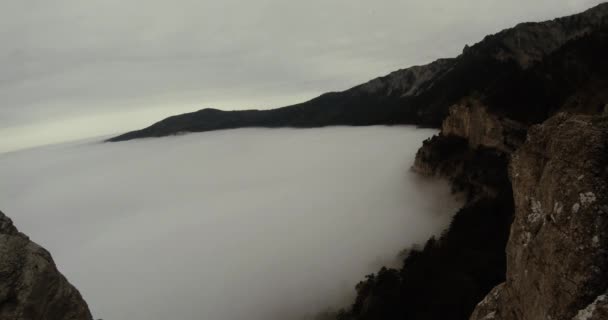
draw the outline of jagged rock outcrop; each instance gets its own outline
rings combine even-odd
[[[573,320],[599,320],[608,319],[608,292],[604,294],[597,297],[593,302],[583,309],[579,311]]]
[[[497,149],[480,146],[471,149],[467,140],[461,136],[439,134],[423,142],[423,146],[418,150],[412,170],[425,176],[438,177],[449,180],[454,192],[463,192],[469,200],[490,197],[495,197],[511,188],[506,173],[506,166],[508,162],[508,154]]]
[[[478,305],[471,320],[494,319],[522,320],[533,319],[604,319],[607,309],[606,291],[608,287],[608,117],[576,115],[561,113],[541,124],[530,128],[526,142],[512,157],[510,169],[515,205],[515,218],[513,222],[507,247],[507,271],[505,283],[498,286]]]
[[[510,183],[506,179],[505,173],[510,153],[523,143],[526,135],[527,127],[523,124],[495,114],[489,111],[487,107],[475,98],[465,98],[463,102],[450,107],[449,116],[444,120],[439,134],[423,142],[423,146],[418,150],[412,170],[426,176],[436,176],[449,179],[455,192],[465,192],[471,197],[494,197],[506,187],[511,188]]]
[[[509,153],[513,151],[522,143],[526,133],[526,126],[516,121],[506,118],[502,118],[489,112],[487,107],[476,100],[470,99],[464,103],[458,104],[450,107],[449,115],[443,122],[441,131],[443,135],[460,137],[467,140],[470,148],[474,149],[480,147],[492,148]]]
[[[356,285],[357,297],[352,306],[338,315],[338,320],[407,319],[467,319],[479,301],[496,285],[505,281],[506,267],[505,249],[513,212],[513,200],[511,183],[508,177],[509,148],[499,149],[504,143],[499,144],[489,138],[471,142],[475,137],[480,137],[492,128],[503,128],[505,136],[498,134],[491,137],[497,141],[512,134],[504,124],[505,120],[470,104],[454,108],[441,133],[427,140],[419,150],[412,169],[424,175],[447,178],[455,191],[466,194],[467,201],[463,208],[456,213],[449,229],[437,239],[431,239],[421,248],[410,250],[400,269],[383,269]]]
[[[0,319],[5,320],[91,320],[92,317],[87,305],[76,288],[75,289],[57,269],[49,252],[33,242],[25,235],[19,232],[7,216],[0,212]]]

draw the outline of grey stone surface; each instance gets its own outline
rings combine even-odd
[[[90,320],[92,317],[87,305],[77,289],[73,287],[57,269],[49,252],[29,239],[26,235],[20,233],[7,216],[0,212],[0,320]]]
[[[605,319],[599,315],[606,311],[606,298],[602,298],[608,286],[608,118],[601,116],[572,115],[561,113],[541,124],[531,127],[526,143],[513,154],[510,167],[515,203],[515,215],[507,248],[507,280],[492,291],[477,307],[471,318],[475,320],[490,319],[588,319]],[[594,313],[596,318],[585,316]]]

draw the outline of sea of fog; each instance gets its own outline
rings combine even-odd
[[[320,129],[240,129],[116,143],[83,142],[51,146],[0,155],[0,209],[13,219],[18,228],[51,252],[59,268],[80,291],[88,302],[95,318],[110,320],[213,320],[302,319],[323,310],[342,306],[351,299],[357,282],[381,266],[395,263],[397,253],[442,231],[459,205],[443,182],[424,179],[409,171],[421,142],[436,131],[409,127],[333,127]]]

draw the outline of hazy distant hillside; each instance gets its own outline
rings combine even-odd
[[[130,132],[113,138],[108,141],[120,141],[146,137],[157,137],[186,132],[195,132],[244,127],[316,127],[332,125],[410,124],[438,127],[447,114],[449,106],[472,94],[476,95],[504,114],[527,123],[535,123],[543,120],[561,105],[569,101],[569,109],[586,111],[601,99],[583,94],[600,84],[608,69],[602,58],[606,56],[606,33],[608,4],[602,4],[583,13],[540,23],[525,23],[489,36],[474,46],[466,47],[461,55],[452,59],[441,59],[427,65],[400,70],[342,92],[330,92],[301,104],[270,110],[223,111],[213,109],[204,109],[196,112],[170,117],[144,129]],[[585,104],[572,102],[582,95],[595,100]]]

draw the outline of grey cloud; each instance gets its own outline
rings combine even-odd
[[[354,284],[381,265],[393,263],[398,252],[414,243],[421,243],[446,227],[459,202],[451,196],[446,183],[421,179],[408,170],[422,140],[436,131],[402,127],[369,127],[365,128],[285,129],[240,129],[113,144],[90,142],[59,145],[0,155],[0,203],[22,231],[52,252],[59,269],[81,290],[96,318],[119,320],[212,319],[295,319],[344,304],[354,292]]]

